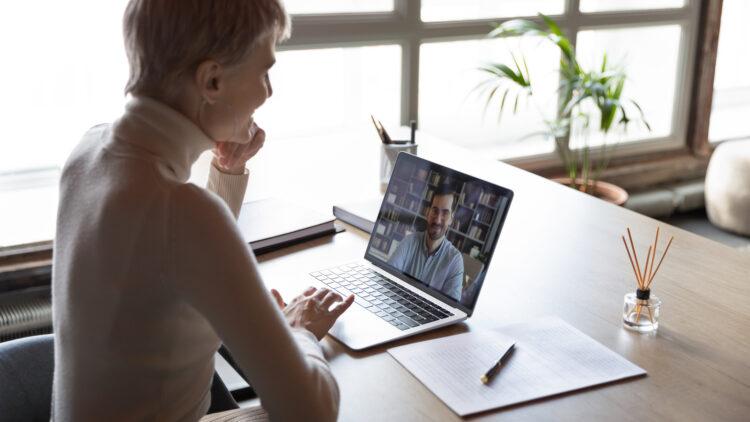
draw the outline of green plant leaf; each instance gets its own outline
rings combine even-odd
[[[527,80],[529,84],[529,88],[533,87],[532,86],[532,84],[530,74],[525,56],[525,55],[522,54],[521,56]]]
[[[566,116],[570,114],[575,106],[579,105],[583,100],[592,96],[591,93],[584,91],[579,94],[579,95],[571,97],[571,98],[564,106],[562,114]]]
[[[645,118],[644,112],[643,111],[639,104],[635,101],[631,99],[630,101],[636,108],[639,111],[640,115],[640,119],[649,131],[652,131],[651,127]]]
[[[505,78],[512,81],[518,85],[523,88],[529,88],[530,84],[524,77],[522,73],[518,72],[518,73],[505,64],[497,63],[492,63],[480,67],[479,69],[483,71],[491,74],[501,79]]]
[[[599,65],[587,70],[578,63],[573,45],[553,19],[543,14],[538,14],[542,23],[521,19],[514,19],[494,26],[488,37],[511,37],[530,36],[539,37],[540,42],[552,42],[560,50],[559,67],[560,82],[556,90],[558,94],[557,111],[554,119],[543,119],[549,134],[554,137],[558,154],[571,178],[579,177],[595,180],[609,161],[606,156],[606,141],[613,126],[622,125],[626,130],[636,114],[627,102],[631,103],[638,111],[639,119],[651,131],[642,109],[634,100],[623,97],[626,75],[622,67],[613,65],[607,52],[603,52]],[[490,74],[495,83],[480,87],[487,96],[486,108],[492,107],[492,99],[501,96],[499,119],[505,109],[509,96],[513,94],[513,112],[517,113],[523,105],[523,96],[530,99],[533,93],[529,67],[522,50],[520,53],[511,53],[512,61],[506,64],[495,63],[485,66],[482,70]],[[605,134],[605,144],[602,148],[603,159],[595,158],[588,146],[588,136],[584,135],[584,147],[571,150],[569,146],[570,134],[573,128],[583,130],[585,134],[592,130],[599,130]]]
[[[491,101],[495,95],[500,86],[499,84],[496,84],[489,92],[487,96],[484,108],[486,110],[485,111],[490,108],[489,107]],[[502,114],[502,108],[499,113]],[[499,122],[499,117],[498,120]]]
[[[551,33],[552,33],[561,37],[563,37],[564,36],[562,32],[556,22],[547,16],[541,13],[537,14],[539,15],[548,27]]]
[[[618,123],[623,125],[624,128],[627,133],[628,124],[630,123],[630,118],[629,118],[625,109],[621,104],[619,108],[622,115]]]
[[[500,114],[502,115],[507,97],[509,90],[506,89],[503,95],[502,96],[500,104]]]
[[[495,24],[495,29],[488,34],[488,37],[493,38],[513,37],[531,34],[532,35],[539,35],[544,32],[537,24],[531,21],[523,19],[513,19],[500,24]]]

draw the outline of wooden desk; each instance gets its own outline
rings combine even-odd
[[[569,189],[517,169],[421,135],[419,151],[421,156],[512,189],[516,194],[473,316],[468,322],[396,343],[400,344],[552,314],[557,315],[590,336],[648,371],[646,377],[483,414],[476,419],[529,420],[748,420],[750,416],[750,256],[714,242]],[[249,197],[284,196],[329,213],[331,205],[378,194],[379,145],[371,133],[357,135],[288,143],[269,141],[251,169]],[[341,420],[413,421],[459,419],[448,408],[386,353],[383,346],[364,353],[351,352],[329,337],[322,342],[341,389]],[[632,271],[619,236],[630,226],[637,244],[644,254],[658,224],[664,236],[675,235],[675,240],[652,288],[663,301],[659,332],[655,335],[640,335],[621,328],[622,296],[634,288]],[[363,257],[368,235],[349,226],[347,232],[262,256],[261,269],[267,283],[291,295],[307,284],[304,272]]]

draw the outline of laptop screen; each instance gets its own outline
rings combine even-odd
[[[366,258],[378,266],[470,314],[472,313],[513,195],[512,191],[426,160],[410,154],[401,153],[398,157],[367,248]]]

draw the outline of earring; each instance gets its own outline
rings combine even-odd
[[[212,139],[216,142],[227,142],[234,138],[237,133],[237,117],[232,108],[228,103],[224,103],[216,99],[215,104],[223,104],[226,108],[226,109],[232,117],[233,123],[233,127],[232,134],[225,140],[220,140]],[[202,117],[204,108],[205,107],[212,104],[204,98],[202,98],[199,108],[197,116],[197,121],[199,126],[203,131],[205,133],[211,137],[202,121]]]

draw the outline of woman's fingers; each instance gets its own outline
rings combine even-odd
[[[218,159],[220,165],[225,169],[244,168],[245,163],[259,152],[263,146],[266,138],[265,131],[253,123],[251,130],[249,132],[249,141],[244,143],[232,142],[217,142],[214,150],[214,154]]]
[[[336,319],[352,305],[356,297],[352,294],[345,299],[341,302],[334,306],[330,311],[331,315]]]
[[[328,288],[321,288],[314,293],[313,298],[313,299],[318,301],[321,302],[330,291]]]
[[[278,306],[283,310],[286,306],[287,305],[284,301],[280,293],[275,289],[271,289],[271,293],[275,300]]]
[[[344,299],[337,293],[332,291],[328,291],[328,292],[325,296],[321,301],[321,306],[322,304],[323,309],[328,310],[334,303],[342,301]]]
[[[313,286],[309,286],[308,288],[303,291],[302,295],[305,296],[310,296],[318,290]]]
[[[223,166],[230,167],[234,166],[235,156],[236,152],[240,144],[229,142],[225,142],[223,146],[222,145],[223,152],[220,158]]]
[[[265,141],[265,134],[261,130],[254,140],[250,143],[241,145],[237,149],[234,154],[234,159],[238,162],[247,162],[251,158],[256,155],[263,146]]]

